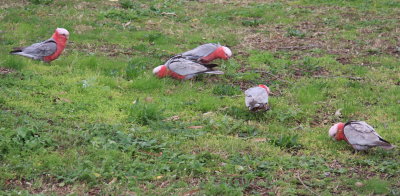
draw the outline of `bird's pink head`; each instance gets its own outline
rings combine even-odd
[[[214,59],[220,58],[225,60],[229,59],[232,55],[232,54],[231,50],[228,47],[222,46],[218,48],[213,52],[213,55]]]
[[[66,29],[62,28],[57,28],[54,33],[52,37],[54,39],[58,42],[66,42],[69,38],[69,33]]]
[[[343,134],[344,126],[345,124],[341,122],[338,123],[332,126],[329,130],[329,136],[333,138],[333,139],[338,141],[344,139],[344,132]]]
[[[263,88],[268,92],[266,93],[270,94],[270,90],[269,87],[268,87],[265,85],[261,84],[257,86],[259,86],[259,87]]]
[[[167,76],[168,74],[168,70],[166,66],[165,65],[161,65],[153,69],[153,75],[154,73],[157,77],[162,78]]]

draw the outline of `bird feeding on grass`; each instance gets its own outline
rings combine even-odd
[[[209,44],[204,44],[197,47],[191,50],[185,52],[178,55],[176,56],[180,56],[186,59],[198,62],[204,63],[208,63],[216,59],[220,59],[227,60],[232,57],[232,52],[229,48],[225,46],[221,46],[220,44],[208,43]]]
[[[177,57],[169,60],[165,65],[161,65],[153,69],[153,74],[160,78],[167,77],[171,77],[180,80],[186,79],[190,79],[194,77],[199,74],[225,74],[221,71],[215,70],[213,70],[213,67],[218,66],[214,64],[204,64],[185,59],[186,58]]]
[[[250,88],[245,91],[245,103],[249,110],[252,111],[256,112],[261,111],[265,111],[269,110],[268,99],[270,92],[270,88],[265,85],[264,85],[261,84],[256,87],[254,87]]]
[[[69,37],[69,33],[66,29],[62,28],[57,28],[50,39],[47,40],[39,43],[36,43],[26,47],[15,48],[14,50],[10,52],[10,54],[19,55],[31,58],[35,60],[40,60],[46,62],[50,62],[56,59],[60,56],[64,49],[66,45],[67,41]]]
[[[376,132],[372,126],[363,121],[350,121],[346,123],[338,123],[332,126],[329,130],[329,136],[333,138],[333,139],[337,141],[344,140],[349,144],[356,150],[361,151],[366,150],[373,147],[380,147],[388,150],[396,147],[385,140]]]

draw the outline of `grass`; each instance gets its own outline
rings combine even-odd
[[[301,0],[293,1],[279,0],[271,2],[253,1],[157,1],[41,0],[19,1],[5,0],[0,9],[0,55],[0,89],[0,193],[5,195],[24,194],[52,194],[153,195],[157,194],[190,195],[311,195],[370,195],[400,195],[400,176],[399,149],[388,151],[373,149],[366,153],[356,153],[343,142],[333,142],[326,132],[334,122],[351,120],[364,120],[374,126],[383,137],[399,146],[400,108],[400,73],[397,30],[400,26],[395,17],[399,15],[399,3],[389,0],[320,1]],[[152,75],[152,70],[173,55],[207,42],[219,42],[232,48],[234,57],[227,61],[215,61],[226,75],[202,76],[190,81],[177,81],[169,78],[159,79]],[[63,54],[50,64],[7,54],[12,48],[48,39],[56,27],[64,27],[71,32],[70,40]],[[243,90],[259,84],[268,84],[273,94],[270,98],[271,110],[265,113],[251,113],[245,108]]]

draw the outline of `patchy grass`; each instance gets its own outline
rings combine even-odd
[[[65,1],[39,0],[20,1],[4,0],[0,6],[0,56],[0,88],[0,193],[5,195],[24,194],[130,195],[202,195],[337,195],[400,195],[399,148],[388,152],[378,148],[365,153],[356,153],[343,142],[333,142],[326,133],[334,122],[357,119],[367,121],[387,140],[399,146],[400,80],[398,22],[400,4],[392,0],[316,1],[305,0],[291,1],[184,1],[180,0],[162,1],[127,0],[113,1],[92,0],[88,1],[72,0]],[[219,42],[232,48],[234,57],[227,61],[217,61],[225,75],[217,76],[202,76],[190,81],[177,81],[169,78],[159,79],[152,75],[152,70],[173,55],[207,42]],[[71,32],[70,40],[64,53],[50,64],[7,54],[14,47],[27,45],[49,38],[56,27],[64,27]],[[251,113],[245,108],[242,90],[260,84],[268,85],[272,92],[270,99],[271,110],[265,113]]]

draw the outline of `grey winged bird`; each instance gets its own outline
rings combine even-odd
[[[166,65],[161,65],[153,69],[153,73],[158,77],[162,78],[163,77],[170,76],[176,79],[190,79],[199,74],[225,74],[221,71],[211,69],[216,66],[218,65],[213,64],[204,64],[196,62],[180,57],[175,57],[167,61]]]
[[[269,109],[268,101],[268,97],[270,93],[270,89],[267,86],[263,85],[258,85],[260,86],[250,88],[245,91],[245,103],[249,110],[252,111],[265,111]]]
[[[220,44],[208,43],[209,44],[204,44],[197,47],[193,49],[180,54],[179,56],[181,56],[187,59],[204,63],[208,63],[218,58],[226,60],[230,58],[232,56],[232,52],[231,51],[228,47],[222,46]]]
[[[216,59],[222,59],[227,60],[233,55],[230,49],[224,46],[219,45],[221,44],[207,43],[209,44],[204,44],[186,52],[181,53],[171,58],[163,65],[161,65],[153,69],[153,74],[160,78],[169,76],[178,79],[188,79],[192,78],[197,75],[202,73],[213,74],[224,74],[220,71],[216,71],[212,69],[212,68],[218,65],[214,64],[207,64]]]
[[[36,43],[26,47],[15,48],[14,50],[10,52],[10,54],[19,55],[34,59],[35,60],[39,60],[47,62],[50,62],[56,59],[57,59],[64,49],[66,45],[67,41],[69,37],[69,33],[66,29],[62,28],[57,28],[51,38],[45,41],[38,43]]]
[[[338,123],[331,127],[329,131],[329,136],[338,141],[345,140],[349,144],[356,150],[363,151],[361,150],[366,150],[373,147],[380,147],[386,149],[391,149],[396,147],[385,140],[376,132],[372,126],[363,121],[350,121],[346,123]]]

